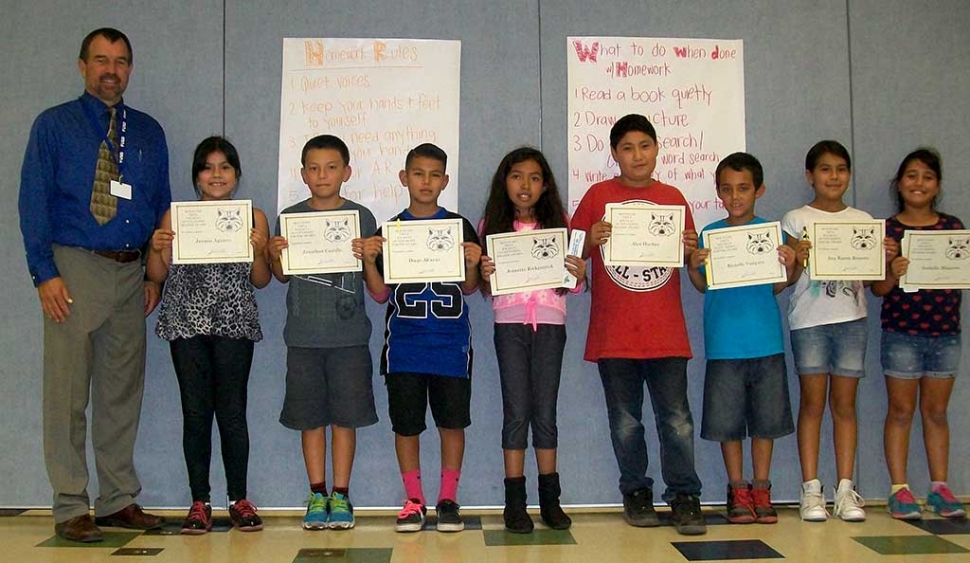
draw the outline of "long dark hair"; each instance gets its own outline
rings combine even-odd
[[[920,161],[937,175],[938,189],[938,193],[931,203],[931,207],[935,212],[939,201],[942,197],[942,159],[938,151],[931,147],[920,147],[906,155],[900,164],[896,173],[890,185],[892,193],[895,197],[897,205],[897,212],[901,213],[904,209],[905,205],[904,201],[898,190],[899,182],[902,180],[908,166],[914,161]]]
[[[483,236],[513,231],[515,216],[515,206],[507,194],[506,179],[514,165],[530,160],[538,164],[542,172],[545,189],[538,199],[533,209],[539,228],[555,228],[568,227],[565,209],[552,171],[544,155],[537,149],[530,147],[520,147],[507,154],[499,164],[493,177],[483,219]]]

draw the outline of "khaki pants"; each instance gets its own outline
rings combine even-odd
[[[45,461],[53,492],[53,513],[56,523],[88,513],[89,505],[86,447],[87,421],[85,411],[91,399],[92,439],[99,485],[99,495],[95,502],[95,515],[109,515],[132,503],[141,487],[133,465],[133,452],[144,387],[145,355],[145,333],[143,272],[139,261],[122,264],[81,249],[54,245],[54,260],[73,300],[70,316],[61,325],[44,318],[44,365],[43,412]]]

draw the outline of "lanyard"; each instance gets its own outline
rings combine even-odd
[[[116,120],[118,124],[118,143],[117,156],[115,153],[115,147],[108,136],[108,132],[101,129],[98,117],[88,103],[82,98],[81,101],[90,123],[95,131],[101,134],[102,138],[109,150],[109,153],[117,165],[119,172],[119,182],[124,177],[124,167],[127,125],[127,110],[122,106],[120,112],[120,120],[117,119],[117,109],[116,112]]]

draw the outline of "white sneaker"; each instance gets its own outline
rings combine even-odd
[[[828,513],[825,507],[825,502],[820,481],[817,479],[803,483],[800,495],[800,516],[802,520],[813,522],[822,522],[826,521],[828,517]]]
[[[851,522],[858,522],[866,520],[866,514],[862,507],[865,506],[865,500],[854,490],[852,481],[848,479],[842,479],[839,483],[835,496],[833,514],[844,521]]]

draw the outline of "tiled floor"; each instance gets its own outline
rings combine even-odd
[[[504,532],[500,511],[465,512],[467,530],[457,534],[439,534],[430,526],[418,534],[394,534],[391,515],[358,511],[357,528],[347,531],[304,532],[297,514],[264,511],[265,531],[245,534],[229,528],[225,517],[219,518],[212,534],[190,537],[178,535],[181,513],[166,513],[172,522],[163,529],[145,533],[108,528],[103,543],[83,545],[56,539],[49,511],[0,510],[0,561],[23,563],[83,563],[133,561],[223,563],[332,563],[477,562],[516,563],[732,561],[777,560],[796,562],[892,563],[917,561],[970,563],[970,522],[927,519],[913,524],[891,520],[882,507],[870,507],[868,522],[851,524],[835,520],[819,524],[802,523],[793,508],[783,508],[777,525],[729,526],[717,510],[706,510],[709,534],[698,537],[679,536],[673,528],[639,529],[624,525],[618,511],[570,511],[575,525],[568,531],[553,531],[538,525],[533,534],[519,535]]]

